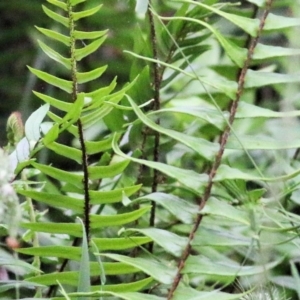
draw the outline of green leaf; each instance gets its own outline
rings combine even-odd
[[[103,66],[88,72],[80,73],[82,72],[77,72],[77,79],[79,84],[80,84],[94,80],[98,78],[104,73],[107,68],[107,66]]]
[[[69,271],[61,273],[57,272],[41,275],[25,279],[28,281],[46,285],[56,285],[58,280],[62,284],[66,284],[74,286],[78,286],[78,280],[79,276],[78,271]],[[135,273],[139,271],[139,269],[124,263],[110,263],[104,262],[103,265],[106,275],[130,274]],[[91,272],[91,276],[99,276],[99,266],[97,262],[91,262],[90,265]]]
[[[71,93],[72,91],[72,81],[65,80],[52,75],[47,73],[48,72],[44,72],[37,69],[32,68],[28,66],[29,70],[35,75],[39,78],[48,83],[51,85],[55,86],[67,92],[67,93]]]
[[[282,57],[289,56],[300,55],[300,50],[298,49],[287,48],[278,46],[269,45],[265,45],[258,43],[255,49],[253,57],[254,60],[261,60],[269,58]]]
[[[70,46],[70,37],[62,34],[53,30],[48,29],[35,26],[37,30],[38,30],[43,34],[48,37],[60,42],[66,45],[66,46]]]
[[[114,139],[113,144],[113,148],[116,154],[125,158],[133,161],[137,163],[142,164],[154,169],[158,170],[164,174],[176,179],[182,184],[197,194],[201,194],[204,189],[208,179],[208,174],[198,174],[192,170],[188,170],[175,167],[164,164],[159,162],[155,162],[142,159],[138,159],[127,155],[122,152],[118,147],[116,139]]]
[[[99,5],[90,9],[83,11],[77,12],[73,12],[73,17],[74,21],[76,21],[82,18],[88,17],[93,15],[99,11],[102,6],[102,5],[103,4]]]
[[[59,109],[60,110],[67,112],[69,111],[73,104],[58,100],[54,98],[44,94],[34,91],[32,92],[39,98],[45,102],[50,104],[52,106]]]
[[[90,200],[91,204],[107,204],[121,202],[123,194],[124,194],[128,197],[137,192],[141,187],[141,185],[136,185],[134,186],[126,187],[124,188],[116,189],[109,191],[95,191],[91,190],[89,191],[90,195]]]
[[[66,245],[62,246],[53,246],[32,247],[28,248],[19,248],[15,250],[20,253],[34,256],[49,257],[55,257],[68,259],[75,260],[79,261],[81,256],[80,249],[79,247],[66,246]]]
[[[28,263],[19,259],[17,259],[5,256],[6,257],[0,257],[0,265],[3,266],[12,266],[17,268],[21,268],[26,271],[26,273],[32,272],[36,272],[39,273],[40,271],[39,269]],[[22,272],[21,272],[22,274],[24,273]]]
[[[159,245],[165,250],[176,257],[181,257],[181,254],[182,256],[184,250],[188,243],[188,238],[184,237],[182,237],[169,231],[156,228],[134,229],[129,228],[125,230],[125,233],[130,232],[138,232],[143,234],[147,236],[152,239],[155,243]]]
[[[194,1],[182,0],[180,1],[186,3],[187,3],[195,5],[206,8],[206,9],[211,11],[226,19],[239,27],[249,34],[251,36],[256,38],[257,34],[259,27],[259,23],[260,23],[258,19],[253,19],[241,16],[234,14],[227,13],[206,4]]]
[[[80,224],[66,223],[22,223],[21,226],[27,229],[29,229],[35,232],[41,232],[57,234],[68,234],[75,237],[82,237],[82,232]]]
[[[176,268],[170,264],[161,261],[155,260],[149,257],[145,258],[141,258],[137,257],[134,258],[126,256],[115,254],[101,254],[102,256],[110,258],[127,264],[135,267],[152,277],[158,281],[164,284],[171,284],[173,281],[176,274]]]
[[[267,270],[271,269],[278,265],[280,261],[273,262],[266,264],[262,265],[246,266],[242,266],[233,262],[226,261],[222,261],[210,260],[209,258],[199,255],[195,256],[189,256],[182,271],[184,275],[185,274],[202,274],[218,276],[226,276],[236,278],[236,276],[249,276],[263,273]],[[195,266],[201,266],[201,268],[195,268]]]
[[[282,74],[269,72],[259,71],[254,71],[249,69],[247,72],[245,80],[245,87],[248,88],[254,88],[276,84],[288,83],[299,82],[300,80],[300,74]]]
[[[80,164],[82,163],[82,153],[80,150],[61,144],[55,142],[49,143],[46,144],[44,140],[43,140],[47,148],[62,156],[73,160]]]
[[[104,36],[92,42],[86,46],[83,47],[75,50],[75,59],[78,61],[96,51],[102,44],[105,41],[106,37],[107,36]]]
[[[49,110],[50,106],[49,104],[45,104],[32,113],[25,123],[25,134],[27,139],[30,144],[34,144],[39,140],[41,136],[40,129],[41,124],[46,115]]]
[[[76,212],[82,212],[83,210],[83,200],[81,199],[73,198],[69,196],[54,194],[31,190],[23,190],[19,189],[17,190],[18,194],[31,198],[39,202],[58,208],[58,207],[66,209],[70,209]]]
[[[70,0],[70,2],[72,6],[76,6],[76,5],[86,1],[88,0]]]
[[[242,299],[241,297],[247,293],[239,294],[230,294],[222,292],[220,292],[217,290],[213,290],[205,292],[203,291],[199,291],[190,287],[187,287],[183,285],[179,285],[174,294],[173,300],[183,300],[181,299],[196,300],[235,300]]]
[[[214,109],[201,107],[197,106],[174,106],[176,107],[166,108],[160,109],[160,110],[149,113],[149,115],[155,114],[166,113],[177,113],[190,115],[205,121],[212,125],[221,130],[224,130],[226,122],[225,123],[225,118],[229,118],[227,112],[223,112],[223,115],[218,111]]]
[[[194,221],[198,212],[199,208],[198,206],[182,199],[181,199],[175,195],[157,192],[139,198],[131,202],[144,202],[145,200],[157,202],[155,203],[159,204],[172,213],[175,217],[181,221],[186,224],[192,224]]]
[[[147,206],[128,213],[119,214],[115,215],[107,215],[109,216],[103,215],[91,215],[90,217],[91,223],[91,227],[92,229],[111,226],[118,226],[126,224],[134,221],[138,219],[142,216],[148,211],[150,210],[151,206]]]
[[[110,149],[113,138],[112,134],[110,137],[99,141],[88,141],[86,142],[86,146],[87,154],[89,154],[89,155],[98,153],[106,151]]]
[[[41,48],[46,55],[55,61],[59,62],[61,64],[69,70],[71,69],[71,60],[67,58],[64,57],[50,47],[43,43],[42,41],[38,40],[37,41],[38,43]]]
[[[78,138],[78,130],[77,126],[76,126],[71,123],[65,123],[65,126],[62,131],[62,127],[59,128],[61,132],[64,130],[66,130],[70,132],[74,137]],[[62,118],[59,117],[53,113],[49,111],[48,114],[48,115],[56,124],[60,124],[60,125],[64,123]],[[70,106],[73,108],[74,106],[75,105]]]
[[[133,236],[135,237],[115,238],[94,238],[92,239],[100,250],[100,251],[113,250],[121,250],[133,248],[150,242],[152,238],[146,237],[137,237]]]
[[[233,230],[229,231],[222,228],[218,230],[205,227],[201,226],[197,231],[194,239],[191,243],[192,246],[214,246],[219,247],[226,246],[230,247],[243,246],[247,246],[251,245],[251,239],[243,236],[239,233]]]
[[[63,2],[58,0],[47,0],[47,2],[48,2],[66,11],[67,11],[67,7],[66,3]]]
[[[149,285],[154,281],[153,278],[149,277],[144,279],[136,281],[133,281],[129,283],[125,283],[108,285],[96,286],[92,286],[91,290],[94,292],[99,291],[108,291],[118,293],[127,292],[125,293],[139,291],[151,286]]]
[[[299,18],[295,18],[282,16],[275,15],[271,13],[269,13],[265,23],[265,25],[263,29],[264,31],[277,30],[284,29],[297,26],[300,26],[300,20]]]
[[[215,156],[219,149],[219,144],[210,142],[204,139],[191,136],[183,133],[168,129],[162,127],[157,124],[145,116],[141,110],[127,94],[127,98],[139,119],[146,125],[156,131],[166,135],[178,141],[179,142],[184,144],[190,148],[195,151],[201,156],[210,161],[215,158]]]
[[[226,149],[240,149],[257,150],[261,149],[268,150],[293,149],[300,147],[300,140],[296,139],[291,140],[287,141],[286,139],[281,139],[278,137],[272,137],[264,135],[248,136],[239,135],[237,140],[235,136],[230,136],[230,137],[226,145]]]
[[[83,188],[83,175],[80,175],[74,174],[68,171],[64,171],[50,166],[43,165],[38,163],[32,162],[31,165],[35,168],[39,170],[44,174],[56,179],[60,181],[66,182],[76,186],[76,187],[80,187]]]
[[[90,279],[91,274],[90,274],[89,253],[88,238],[86,234],[85,227],[81,219],[77,218],[78,219],[79,219],[83,234],[82,238],[81,255],[79,269],[79,278],[78,283],[77,292],[83,292],[83,293],[92,291],[91,290],[91,286]],[[85,300],[89,300],[91,298],[87,297],[82,297],[81,299]]]
[[[244,102],[240,102],[237,111],[236,118],[240,119],[241,118],[273,118],[292,117],[296,117],[300,116],[300,112],[299,110],[293,111],[283,111],[281,112],[275,111],[257,106],[249,103]]]
[[[214,197],[210,197],[207,202],[205,206],[200,212],[200,214],[205,215],[212,215],[227,218],[238,222],[249,226],[250,224],[249,215],[246,211],[236,208],[229,204],[223,201],[218,200]]]
[[[123,161],[111,164],[112,165],[106,166],[92,166],[88,167],[89,178],[93,180],[95,179],[108,178],[114,177],[118,175],[123,172],[128,165],[130,161],[128,160],[123,160]]]
[[[0,293],[2,293],[12,289],[15,290],[17,286],[19,288],[32,289],[42,287],[44,287],[45,286],[34,283],[30,283],[25,281],[11,280],[1,280],[0,287]],[[38,300],[40,299],[36,298],[34,299]],[[42,298],[41,300],[43,300]]]
[[[46,15],[55,21],[62,24],[63,25],[68,28],[69,28],[69,19],[65,17],[61,16],[61,15],[47,8],[46,6],[42,5],[42,8]]]
[[[88,32],[75,30],[74,33],[74,35],[75,39],[79,39],[83,40],[88,39],[95,39],[103,36],[107,34],[108,32],[108,30],[98,31],[94,31]]]

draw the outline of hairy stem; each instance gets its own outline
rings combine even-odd
[[[86,234],[89,240],[90,232],[90,222],[89,213],[90,205],[89,186],[88,163],[88,158],[86,150],[85,142],[82,123],[80,118],[77,123],[79,138],[82,154],[82,167],[84,176],[83,180],[84,190],[84,222]],[[78,91],[77,68],[77,64],[75,54],[76,45],[75,47],[76,39],[74,33],[75,29],[75,25],[73,17],[72,5],[70,0],[67,1],[70,35],[70,47],[71,63],[71,67],[72,85],[73,83],[72,92],[72,100],[74,103],[77,99]]]
[[[209,172],[209,177],[208,181],[203,197],[199,197],[199,212],[203,209],[211,194],[213,184],[213,180],[220,165],[228,138],[231,131],[231,128],[234,121],[238,105],[244,90],[245,78],[246,74],[251,62],[255,48],[262,33],[265,23],[267,17],[270,11],[273,1],[274,0],[267,0],[265,9],[260,20],[259,28],[256,37],[251,39],[248,49],[247,56],[242,69],[241,69],[238,80],[238,86],[235,99],[231,104],[230,110],[230,114],[227,126],[221,136],[220,141],[220,149],[217,154],[213,164]],[[178,265],[178,270],[170,290],[167,298],[168,300],[172,299],[173,295],[179,284],[182,278],[181,272],[185,265],[185,263],[189,256],[191,252],[191,242],[194,238],[196,232],[203,218],[203,215],[199,214],[198,215],[189,236],[189,240]]]
[[[153,110],[155,111],[160,109],[160,87],[161,83],[159,65],[155,62],[153,65],[154,87],[154,95]],[[155,29],[154,18],[152,12],[150,8],[151,4],[151,1],[149,1],[148,11],[148,15],[150,26],[150,35],[152,47],[153,57],[156,61],[158,59],[157,38]],[[155,132],[154,135],[153,159],[155,162],[159,161],[159,154],[160,136],[159,132]],[[152,193],[156,192],[157,190],[159,179],[159,172],[156,170],[153,171]],[[156,203],[152,200],[152,206],[150,216],[149,225],[154,228],[155,223],[155,219]],[[152,252],[153,250],[153,243],[149,243],[149,251]],[[158,117],[155,123],[160,124],[160,120]]]

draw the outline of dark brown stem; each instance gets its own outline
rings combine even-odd
[[[160,71],[158,63],[153,63],[154,90],[154,95],[153,110],[155,111],[160,109],[160,88],[161,82]],[[152,47],[153,57],[156,60],[158,60],[158,53],[157,40],[153,15],[150,8],[151,2],[149,0],[148,15],[150,26],[150,35]],[[160,136],[159,132],[155,132],[154,135],[153,161],[159,161],[159,154]],[[158,187],[159,179],[159,172],[156,170],[153,171],[152,193],[156,192]],[[152,200],[152,206],[150,216],[149,225],[154,228],[155,223],[155,219],[156,203]],[[152,252],[153,250],[153,243],[149,243],[149,251]],[[160,124],[160,120],[158,117],[155,123]]]
[[[241,69],[238,81],[238,86],[235,99],[231,104],[230,110],[230,114],[228,124],[220,138],[220,149],[217,154],[213,164],[209,172],[209,176],[208,181],[203,197],[199,198],[199,211],[201,211],[204,207],[211,194],[213,184],[213,180],[220,165],[225,148],[231,129],[232,125],[234,121],[237,109],[242,94],[244,90],[245,77],[251,62],[255,48],[262,33],[265,23],[267,17],[270,11],[273,0],[267,0],[266,7],[260,20],[259,28],[256,37],[251,39],[251,41],[249,45],[246,59],[242,69]],[[189,236],[189,240],[178,265],[178,269],[172,285],[167,297],[168,300],[171,300],[175,291],[180,283],[182,277],[181,273],[189,256],[191,252],[191,242],[194,238],[196,232],[203,218],[203,215],[199,214],[198,215]]]

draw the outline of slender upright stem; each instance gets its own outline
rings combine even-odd
[[[160,86],[161,82],[160,75],[160,71],[158,63],[153,63],[154,99],[153,106],[153,110],[160,110]],[[152,47],[153,57],[156,61],[158,59],[158,55],[157,40],[153,15],[150,9],[151,1],[149,1],[148,11],[148,15],[150,26],[150,35]],[[155,162],[159,161],[159,154],[160,136],[159,132],[155,132],[154,135],[153,159]],[[152,193],[156,192],[158,187],[159,179],[159,172],[155,169],[153,174],[152,189]],[[149,223],[152,228],[155,224],[155,219],[156,203],[152,200],[152,206],[150,215],[150,219]],[[153,250],[153,243],[150,243],[149,250],[151,253]],[[158,117],[155,123],[160,124],[160,120]]]
[[[240,71],[238,81],[238,86],[235,99],[236,100],[232,101],[230,109],[229,124],[225,129],[221,136],[220,141],[220,149],[217,154],[213,164],[209,172],[209,176],[208,181],[203,197],[198,199],[199,203],[199,212],[203,209],[211,194],[213,184],[213,180],[221,163],[221,162],[225,148],[237,110],[238,105],[244,90],[245,78],[248,69],[252,60],[253,55],[255,48],[262,33],[265,23],[267,17],[270,11],[273,0],[267,0],[266,7],[263,13],[261,18],[259,28],[256,37],[251,39],[251,41],[249,44],[247,56],[242,69]],[[178,265],[178,270],[168,295],[167,299],[170,300],[173,298],[173,295],[179,284],[182,278],[182,271],[189,256],[191,252],[191,243],[194,238],[195,234],[199,227],[204,215],[198,214],[192,229],[190,233],[188,242]]]
[[[84,222],[86,234],[88,239],[90,235],[90,220],[89,216],[90,206],[89,183],[88,166],[88,157],[86,149],[83,128],[83,126],[80,117],[77,122],[78,131],[80,144],[82,153],[82,165],[83,173],[84,179],[83,177],[84,199]],[[76,39],[74,34],[75,30],[75,24],[73,16],[72,6],[70,0],[67,1],[69,23],[70,37],[70,46],[71,66],[72,88],[72,101],[74,102],[77,100],[78,92],[77,67],[76,54],[75,55],[76,45]]]

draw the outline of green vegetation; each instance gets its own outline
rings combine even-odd
[[[7,120],[7,144],[0,152],[0,230],[2,241],[0,252],[0,294],[2,299],[88,299],[167,300],[295,299],[300,297],[300,279],[298,271],[300,219],[298,215],[300,174],[299,155],[300,144],[299,103],[299,59],[300,49],[297,39],[300,22],[294,1],[250,0],[239,3],[218,0],[138,1],[46,0],[40,13],[48,17],[43,25],[37,24],[34,38],[45,66],[38,64],[28,68],[34,79],[26,85],[34,87],[33,96],[39,103],[23,125],[19,112],[14,112]]]

